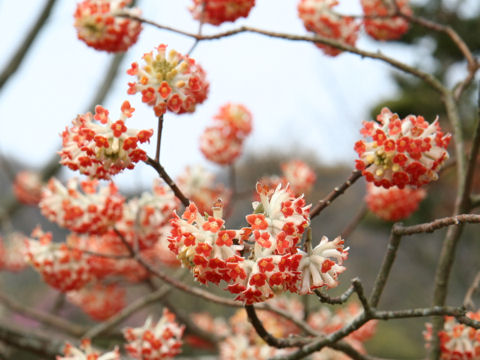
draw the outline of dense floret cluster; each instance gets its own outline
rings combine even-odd
[[[195,19],[213,25],[219,25],[225,22],[232,22],[241,17],[247,17],[250,11],[255,4],[255,0],[193,0],[193,3],[190,7],[190,11]]]

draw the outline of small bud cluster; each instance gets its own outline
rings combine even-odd
[[[92,348],[90,340],[84,339],[81,343],[80,347],[78,348],[68,343],[65,346],[63,352],[65,356],[57,356],[56,360],[120,360],[120,351],[116,348],[112,351],[102,354]]]
[[[241,17],[247,17],[251,9],[255,4],[255,0],[193,0],[193,4],[189,8],[194,18],[202,22],[214,25],[219,25],[225,22],[232,22]]]
[[[0,237],[0,270],[4,270],[14,272],[18,272],[22,270],[27,266],[26,257],[27,250],[26,247],[26,242],[28,238],[23,234],[18,232],[14,232],[9,234],[4,238]]]
[[[430,124],[421,116],[410,115],[402,120],[397,114],[393,114],[389,109],[383,108],[381,112],[377,117],[377,122],[371,121],[364,122],[360,133],[366,138],[371,138],[371,141],[359,140],[355,145],[355,150],[361,159],[356,160],[356,168],[362,172],[368,182],[372,182],[377,186],[388,188],[395,185],[401,189],[408,185],[418,187],[438,178],[437,173],[441,166],[448,158],[448,153],[446,149],[452,135],[443,133],[437,120]]]
[[[252,130],[252,116],[250,112],[245,106],[238,104],[233,104],[229,103],[220,108],[219,112],[214,118],[217,124],[206,128],[200,139],[200,149],[207,159],[220,165],[227,165],[231,164],[241,155],[244,139],[249,135]]]
[[[361,0],[361,3],[365,17],[363,22],[366,33],[376,40],[394,40],[399,38],[408,31],[409,25],[408,20],[400,16],[392,16],[392,13],[395,13],[397,9],[403,14],[410,15],[412,12],[409,6],[409,0],[394,0],[397,6],[388,6],[390,3],[382,0]],[[393,5],[393,0],[391,4]]]
[[[226,289],[237,296],[235,299],[250,304],[264,301],[279,293],[287,291],[295,293],[309,293],[314,289],[322,286],[333,287],[337,285],[337,275],[346,269],[340,265],[349,253],[343,247],[343,240],[338,238],[331,242],[324,237],[318,246],[306,253],[298,249],[299,242],[310,221],[308,216],[310,205],[307,206],[303,197],[293,198],[288,190],[279,187],[272,193],[257,184],[257,191],[260,197],[260,202],[253,202],[254,213],[247,215],[246,219],[250,226],[239,230],[225,230],[221,207],[213,207],[213,216],[202,216],[193,202],[189,205],[181,218],[177,216],[172,219],[172,229],[170,241],[170,248],[186,267],[190,268],[196,280],[205,284],[210,282],[218,285],[223,280],[228,284]],[[244,257],[248,246],[248,257]]]
[[[306,29],[316,34],[329,39],[335,40],[345,45],[354,46],[358,36],[360,25],[354,18],[336,13],[333,9],[338,4],[338,0],[300,0],[298,7],[299,16],[303,22]],[[331,56],[336,56],[343,51],[331,46],[319,43],[315,43],[316,46],[323,50],[324,53]]]
[[[145,130],[128,129],[125,124],[126,119],[132,116],[135,109],[131,107],[129,102],[125,101],[121,107],[121,117],[113,123],[110,119],[108,110],[99,105],[95,109],[95,116],[90,113],[79,116],[72,121],[72,126],[62,133],[63,142],[61,151],[59,153],[61,157],[61,164],[90,177],[109,180],[113,176],[126,168],[133,169],[135,163],[147,160],[146,152],[138,147],[139,143],[149,142],[150,138],[153,134],[153,129]]]
[[[171,359],[180,353],[182,343],[181,338],[183,334],[184,327],[174,322],[176,316],[164,308],[163,315],[158,322],[154,323],[151,317],[148,318],[142,327],[134,328],[128,328],[124,330],[124,335],[128,343],[125,347],[130,356],[136,359],[151,360],[156,360]]]
[[[378,187],[371,183],[367,183],[367,193],[365,200],[370,211],[380,218],[387,221],[396,221],[407,218],[414,212],[416,211],[420,203],[426,196],[426,191],[421,188],[417,189],[408,187],[401,189],[395,186],[386,189],[382,187]]]
[[[75,21],[74,25],[77,31],[78,38],[83,41],[89,46],[99,50],[110,52],[118,52],[125,51],[136,42],[142,29],[141,23],[122,16],[139,16],[141,13],[139,9],[125,7],[132,1],[128,0],[84,0],[78,4],[74,15]]]
[[[67,300],[73,304],[78,306],[93,319],[99,321],[104,321],[117,313],[125,307],[125,297],[126,293],[124,289],[114,284],[104,285],[100,283],[89,286],[87,286],[75,291],[71,291],[67,293]]]
[[[179,187],[186,197],[190,199],[197,206],[198,210],[201,214],[207,213],[212,215],[212,207],[218,199],[222,199],[224,207],[228,207],[232,193],[221,184],[215,183],[215,175],[199,165],[195,166],[187,167],[184,173],[179,176],[176,180]]]
[[[31,171],[20,171],[16,176],[13,185],[13,191],[19,202],[23,203],[27,205],[37,205],[41,198],[41,191],[43,184],[40,176],[38,173]]]
[[[455,318],[450,316],[446,316],[443,330],[438,333],[440,341],[440,349],[441,351],[440,360],[475,360],[480,359],[480,330],[468,326],[457,322]],[[432,337],[432,324],[426,323],[427,329],[424,333],[425,340],[427,341],[426,347],[428,348]],[[480,311],[474,312],[469,312],[465,315],[472,320],[480,321]]]
[[[135,76],[137,80],[128,84],[129,85],[128,94],[141,93],[143,102],[153,107],[156,116],[161,116],[168,110],[177,114],[188,113],[194,112],[196,105],[202,103],[207,97],[209,86],[203,68],[192,59],[177,52],[171,49],[167,56],[167,45],[161,44],[156,49],[156,53],[151,52],[145,53],[143,57],[144,65],[139,66],[137,62],[132,63],[131,67],[126,73],[130,75]]]

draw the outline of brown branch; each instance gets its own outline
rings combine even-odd
[[[320,302],[330,304],[342,304],[346,302],[354,292],[354,290],[353,286],[350,286],[343,294],[337,297],[330,297],[319,290],[318,289],[314,290],[314,292],[318,297],[320,301]]]
[[[362,57],[376,59],[389,64],[398,69],[421,79],[431,86],[435,90],[440,93],[444,93],[446,90],[439,80],[432,75],[424,72],[412,66],[407,65],[393,58],[386,56],[380,52],[371,52],[359,49],[328,38],[316,35],[314,36],[289,34],[264,30],[248,26],[244,26],[231,30],[211,35],[200,35],[176,29],[172,27],[161,25],[149,20],[133,16],[124,16],[141,22],[151,25],[160,29],[165,30],[196,39],[200,41],[221,39],[227,37],[233,36],[242,33],[254,33],[270,37],[293,41],[303,41],[315,43],[319,43],[331,46],[343,51],[359,55]]]
[[[21,44],[12,57],[0,75],[0,90],[12,75],[17,71],[25,56],[29,50],[32,44],[35,40],[49,17],[56,0],[48,0],[45,5],[40,15],[33,26],[30,30],[26,36],[20,43]]]
[[[81,336],[85,331],[83,327],[65,320],[57,316],[53,315],[28,307],[22,305],[18,303],[18,301],[10,299],[4,294],[0,293],[0,303],[2,304],[12,311],[37,321],[43,324],[51,327],[65,332],[72,336],[77,337]]]
[[[158,119],[157,138],[155,160],[158,164],[160,160],[160,156],[161,140],[163,127],[164,115],[162,114]]]
[[[402,236],[406,236],[415,234],[420,233],[430,233],[439,229],[453,225],[457,226],[461,224],[470,223],[480,223],[480,215],[472,214],[464,214],[456,216],[441,218],[428,223],[419,224],[405,227],[398,223],[394,225],[392,230],[394,234]]]
[[[324,199],[320,200],[312,209],[310,213],[310,218],[312,219],[318,215],[319,215],[322,210],[331,204],[336,198],[342,194],[354,183],[362,176],[362,171],[357,170],[352,172],[351,176],[339,187],[335,187],[333,191],[327,195]]]
[[[177,198],[181,201],[184,206],[187,207],[190,203],[189,199],[185,196],[168,174],[165,170],[163,166],[157,161],[149,157],[148,158],[146,162],[146,163],[155,169],[160,176],[172,190]]]
[[[480,272],[478,272],[475,277],[474,280],[469,288],[466,293],[463,303],[465,308],[467,308],[473,311],[476,309],[475,305],[473,301],[473,297],[476,293],[480,291]]]

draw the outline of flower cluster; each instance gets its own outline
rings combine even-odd
[[[141,14],[140,10],[135,8],[125,8],[132,0],[84,0],[78,4],[74,15],[75,21],[74,25],[77,31],[78,38],[83,41],[88,45],[96,49],[111,52],[116,52],[125,51],[136,42],[141,31],[142,27],[139,21],[132,20],[126,17],[120,17],[120,15],[137,16]]]
[[[41,191],[43,183],[39,174],[35,172],[31,171],[20,171],[16,176],[13,185],[13,191],[19,202],[29,205],[37,205],[41,198]]]
[[[300,0],[298,7],[299,16],[303,22],[306,29],[313,32],[317,35],[330,39],[335,40],[345,45],[354,46],[358,36],[360,25],[354,18],[340,15],[332,9],[338,4],[338,0]],[[336,56],[343,51],[326,44],[316,43],[316,46],[323,50],[325,54],[332,56]]]
[[[365,17],[364,20],[364,26],[366,33],[376,40],[394,40],[399,38],[408,31],[409,24],[407,20],[400,16],[390,16],[397,8],[402,14],[410,15],[412,12],[409,6],[409,0],[395,0],[396,6],[388,6],[388,2],[380,0],[361,0],[361,3]]]
[[[191,167],[187,167],[184,173],[179,176],[176,180],[179,187],[188,199],[194,202],[201,214],[207,213],[212,215],[211,208],[218,199],[221,199],[224,207],[227,207],[231,197],[231,192],[221,184],[215,184],[215,175],[199,165]]]
[[[100,283],[97,283],[91,286],[87,286],[75,291],[71,291],[67,293],[67,297],[68,301],[78,306],[93,319],[99,321],[104,321],[117,313],[125,307],[125,290],[114,284],[104,285]]]
[[[300,160],[292,160],[281,165],[282,171],[287,183],[289,183],[294,194],[298,196],[301,194],[306,194],[310,192],[316,179],[315,173],[307,164]]]
[[[78,348],[68,343],[65,346],[63,352],[65,356],[57,356],[56,360],[120,360],[120,351],[116,348],[112,351],[102,354],[92,348],[90,340],[84,339],[81,343],[80,347]]]
[[[458,323],[454,317],[446,316],[443,330],[439,332],[441,356],[440,357],[441,360],[473,360],[480,359],[480,330],[469,327],[464,324]],[[427,342],[426,346],[429,347],[429,342],[432,337],[432,324],[426,323],[427,329],[424,333],[424,337]],[[474,312],[469,312],[465,315],[471,319],[480,321],[480,311]]]
[[[124,347],[130,355],[135,359],[154,360],[171,359],[181,352],[180,348],[182,344],[181,339],[185,328],[175,323],[175,316],[166,309],[164,309],[163,314],[157,323],[154,323],[150,317],[146,321],[142,327],[134,328],[128,328],[124,330],[124,336],[129,343]]]
[[[86,285],[92,278],[92,274],[90,265],[88,261],[88,257],[78,250],[69,248],[65,243],[53,243],[51,233],[45,233],[37,227],[31,235],[38,240],[27,240],[26,244],[27,250],[27,257],[35,269],[42,275],[45,282],[51,286],[63,292],[65,292],[79,289]]]
[[[307,206],[303,197],[293,198],[289,191],[279,186],[273,193],[257,184],[257,191],[261,201],[253,203],[254,212],[245,218],[250,226],[239,230],[225,230],[221,206],[213,208],[213,216],[202,216],[192,202],[181,217],[176,216],[172,220],[172,231],[170,241],[170,248],[178,257],[186,267],[190,268],[196,280],[205,284],[210,282],[218,285],[223,279],[228,285],[226,289],[237,296],[235,299],[250,304],[267,300],[277,293],[288,291],[295,293],[308,293],[321,286],[333,287],[337,285],[337,276],[345,269],[341,264],[348,254],[347,250],[343,248],[343,240],[338,238],[331,242],[324,237],[318,246],[306,254],[297,247],[305,230],[309,225],[309,213],[310,205]]]
[[[51,178],[44,190],[42,195],[42,199],[39,205],[42,213],[46,218],[55,223],[72,231],[79,233],[101,234],[111,228],[117,221],[121,219],[125,200],[118,192],[117,187],[112,183],[98,189],[98,180],[85,180],[79,183],[77,179],[73,178],[68,181],[66,187],[61,184],[56,178]]]
[[[227,165],[233,163],[240,155],[242,150],[243,142],[246,137],[252,130],[252,116],[250,112],[245,106],[238,104],[233,104],[229,103],[221,107],[218,114],[214,118],[217,124],[206,128],[200,139],[200,149],[207,159],[220,165]]]
[[[90,177],[109,180],[113,176],[126,168],[133,169],[135,162],[147,160],[146,152],[138,147],[139,143],[148,142],[153,133],[153,129],[145,130],[128,129],[125,124],[126,119],[132,116],[135,109],[131,107],[129,102],[125,101],[121,107],[121,117],[113,123],[109,117],[109,111],[99,105],[95,109],[95,116],[90,113],[79,116],[72,121],[72,126],[62,133],[63,142],[61,151],[59,153],[61,157],[61,164]]]
[[[362,172],[368,182],[372,182],[377,186],[388,188],[395,185],[402,189],[407,185],[418,187],[438,178],[438,170],[448,157],[447,147],[452,135],[443,133],[436,119],[431,125],[421,116],[410,115],[401,120],[397,114],[393,114],[389,109],[383,108],[381,112],[377,117],[378,122],[370,121],[364,122],[360,133],[366,138],[371,138],[371,141],[359,140],[354,147],[360,158],[356,163],[356,168]]]
[[[397,221],[408,217],[417,210],[419,203],[426,197],[426,191],[420,187],[419,189],[408,187],[401,189],[395,186],[386,189],[382,187],[378,187],[371,183],[367,183],[367,193],[365,200],[370,211],[383,220],[392,221]]]
[[[28,238],[23,234],[18,232],[14,232],[9,234],[4,238],[0,237],[0,270],[5,270],[13,272],[17,272],[23,270],[27,265],[25,257],[26,257],[26,241]]]
[[[255,4],[255,0],[193,0],[193,4],[190,6],[190,10],[194,18],[197,20],[214,25],[219,25],[225,22],[232,22],[241,17],[247,17],[251,9]]]
[[[167,50],[167,45],[161,44],[156,49],[156,55],[153,52],[145,53],[143,57],[145,64],[141,66],[136,62],[132,63],[131,67],[126,73],[136,77],[137,81],[129,83],[128,94],[132,94],[141,93],[143,102],[153,107],[156,116],[162,116],[167,110],[179,114],[195,111],[196,104],[200,104],[206,99],[209,87],[203,68],[192,59],[173,50],[166,54]]]

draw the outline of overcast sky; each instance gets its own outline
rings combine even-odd
[[[353,164],[353,144],[358,138],[358,131],[371,105],[396,93],[390,78],[391,68],[378,62],[349,54],[343,54],[335,58],[327,57],[312,44],[272,39],[253,34],[242,34],[234,37],[199,44],[191,56],[205,68],[211,86],[208,99],[191,115],[166,114],[162,146],[162,162],[171,174],[178,175],[186,165],[201,163],[214,169],[218,168],[205,160],[199,150],[198,138],[220,106],[227,102],[241,102],[252,111],[254,118],[254,131],[245,144],[245,153],[252,153],[278,149],[285,152],[299,147],[313,153],[321,160],[327,163],[341,162]],[[59,134],[77,114],[83,113],[95,94],[112,55],[93,50],[77,39],[72,22],[76,1],[59,0],[44,30],[39,36],[21,67],[0,92],[0,151],[5,155],[17,157],[30,166],[41,167],[60,146]],[[151,108],[142,103],[139,95],[126,95],[129,78],[125,73],[131,63],[159,44],[164,43],[180,52],[186,52],[192,44],[191,39],[145,26],[138,43],[130,49],[104,106],[108,108],[113,119],[119,114],[121,103],[127,99],[137,110],[126,126],[137,128],[151,128],[157,125]],[[246,24],[264,29],[300,34],[307,33],[296,12],[297,0],[258,0],[248,18],[216,28],[207,24],[203,33],[212,33]],[[12,1],[0,0],[0,29],[4,35],[0,44],[0,67],[4,65],[43,6],[45,1],[33,0]],[[192,0],[140,0],[139,4],[145,17],[163,24],[194,32],[198,26],[186,8]],[[428,47],[419,50],[416,57],[399,46],[371,41],[362,33],[357,44],[361,49],[379,50],[415,65],[428,51]],[[138,167],[137,177],[127,173],[116,178],[124,185],[150,184],[154,174],[152,170],[143,165]],[[359,0],[343,0],[341,11],[359,14]],[[153,142],[148,150],[153,155]]]

